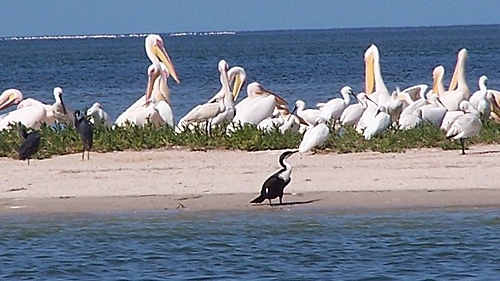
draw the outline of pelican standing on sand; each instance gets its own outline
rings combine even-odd
[[[153,91],[154,83],[161,74],[162,65],[159,63],[162,62],[166,68],[168,73],[167,77],[171,76],[177,83],[181,83],[173,64],[164,46],[163,40],[159,35],[151,34],[146,37],[145,42],[145,47],[146,53],[152,64],[148,67],[148,79],[145,96],[142,96],[116,119],[115,124],[119,126],[123,126],[127,123],[131,123],[137,125],[144,125],[148,119],[153,119],[151,115],[157,111],[154,109],[155,105],[150,103],[150,99]],[[142,110],[144,107],[148,107],[152,107],[146,111]],[[158,121],[158,123],[163,123],[163,121]],[[157,117],[161,120],[160,116]]]
[[[262,203],[265,199],[269,199],[269,205],[273,206],[271,200],[279,197],[280,204],[282,204],[282,200],[284,193],[284,188],[290,183],[291,179],[292,167],[286,160],[295,153],[299,150],[287,150],[280,155],[279,162],[282,168],[274,173],[265,180],[262,187],[260,195],[249,203]]]

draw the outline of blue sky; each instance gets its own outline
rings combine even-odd
[[[198,31],[245,31],[268,30],[311,29],[367,27],[434,26],[480,24],[500,24],[500,4],[498,0],[79,0],[1,0],[0,13],[0,36],[76,35],[89,34],[142,33],[156,32],[160,33]]]

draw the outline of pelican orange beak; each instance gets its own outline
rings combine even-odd
[[[178,84],[180,83],[180,79],[177,74],[173,64],[167,52],[163,46],[159,46],[155,44],[152,48],[153,53],[157,56],[159,60],[165,64],[169,73],[177,83]]]
[[[6,99],[0,100],[0,110],[4,109],[12,105],[18,104],[21,101],[14,95],[16,94],[12,93],[8,95]]]
[[[235,80],[234,81],[232,95],[233,93],[233,100],[236,101],[243,86],[244,82],[242,79],[240,74],[236,74],[235,76]]]
[[[373,93],[375,81],[374,80],[374,61],[373,54],[370,53],[369,55],[365,57],[365,92],[367,96]]]

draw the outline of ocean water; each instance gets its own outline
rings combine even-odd
[[[218,61],[223,58],[232,66],[239,65],[246,69],[249,82],[257,81],[270,90],[276,92],[292,103],[297,99],[305,100],[307,106],[313,107],[317,102],[323,102],[339,95],[339,90],[346,85],[350,85],[356,93],[364,90],[364,52],[372,44],[376,44],[380,50],[382,74],[389,89],[393,91],[397,85],[402,88],[423,83],[431,85],[433,68],[440,64],[445,67],[445,85],[449,83],[455,64],[458,51],[462,48],[468,48],[469,58],[466,64],[467,79],[471,91],[478,90],[477,80],[482,74],[489,77],[489,87],[499,89],[498,62],[500,58],[500,25],[484,26],[348,29],[288,31],[245,32],[227,35],[207,35],[175,36],[161,34],[181,80],[178,86],[170,79],[172,102],[175,119],[179,119],[197,104],[205,102],[220,89],[219,74],[217,68]],[[9,38],[0,39],[0,89],[17,88],[23,91],[24,95],[49,103],[53,102],[52,90],[56,85],[64,88],[64,99],[74,110],[89,107],[95,102],[100,102],[113,120],[144,93],[147,81],[146,70],[150,63],[144,51],[144,35],[125,35],[108,38],[93,38],[13,40]],[[238,100],[246,96],[245,88]]]
[[[298,208],[275,208],[271,210],[218,212],[187,212],[90,214],[86,215],[18,216],[0,217],[0,226],[0,280],[244,280],[497,280],[500,275],[500,209],[422,210],[391,211],[315,210]]]
[[[0,215],[0,280],[126,280],[245,279],[289,280],[296,279],[348,280],[496,280],[500,274],[500,209],[422,210],[418,211],[362,212],[339,210],[309,210],[301,208],[275,209],[262,211],[133,213],[14,216]],[[382,73],[389,89],[402,88],[421,83],[432,84],[432,69],[441,63],[446,69],[445,84],[449,82],[458,52],[462,47],[469,49],[469,58],[466,65],[467,79],[472,92],[476,90],[479,76],[488,75],[490,88],[500,88],[498,65],[500,58],[500,25],[478,26],[247,32],[225,35],[173,36],[162,34],[167,49],[181,78],[181,85],[171,84],[173,109],[177,120],[195,105],[204,102],[220,89],[217,67],[218,60],[225,59],[231,66],[238,65],[246,69],[249,82],[256,81],[292,102],[300,98],[309,106],[339,96],[340,87],[350,84],[356,92],[362,91],[364,83],[364,51],[373,43],[380,49]],[[65,102],[75,109],[83,109],[99,101],[114,119],[144,93],[149,62],[144,51],[144,36],[123,35],[110,38],[29,39],[17,40],[6,38],[0,39],[0,90],[14,87],[22,90],[25,96],[53,103],[52,90],[54,86],[63,86]]]

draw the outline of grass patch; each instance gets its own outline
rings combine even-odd
[[[176,134],[170,127],[154,128],[151,124],[141,127],[133,126],[119,127],[112,130],[105,129],[104,127],[94,128],[94,144],[93,151],[104,152],[131,150],[139,151],[145,149],[166,148],[178,146],[193,150],[230,149],[253,151],[275,149],[297,148],[302,138],[301,134],[288,131],[282,135],[277,129],[269,132],[258,130],[256,126],[246,125],[238,127],[229,136],[223,127],[212,129],[208,136],[203,129],[196,129]],[[382,136],[366,140],[352,128],[342,129],[342,135],[332,131],[329,138],[324,145],[315,151],[322,153],[348,153],[370,151],[375,151],[384,153],[395,152],[403,152],[408,149],[436,147],[447,150],[452,149],[460,149],[459,141],[447,140],[443,132],[429,124],[424,124],[416,128],[404,131],[393,128],[388,129]],[[83,147],[78,134],[73,127],[51,126],[44,125],[39,130],[41,141],[40,151],[33,157],[38,159],[49,158],[55,155],[61,155],[75,153],[81,153]],[[17,148],[21,145],[22,140],[17,131],[17,126],[7,130],[0,131],[0,157],[18,158]],[[500,124],[488,123],[483,125],[480,135],[467,140],[466,144],[489,144],[500,143]]]

